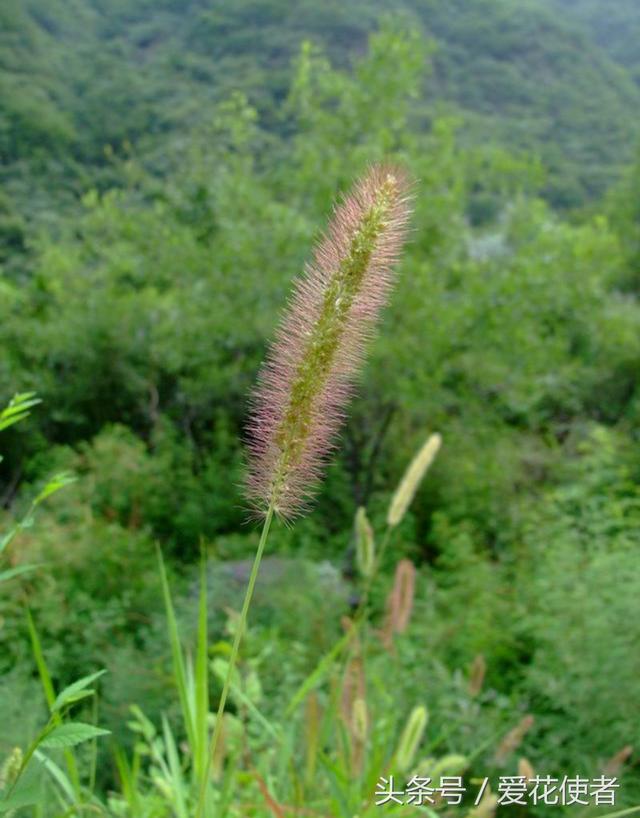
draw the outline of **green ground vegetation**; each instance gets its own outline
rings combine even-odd
[[[638,6],[636,2],[412,0],[390,4],[252,0],[214,4],[199,0],[5,0],[0,9],[0,393],[3,407],[15,393],[35,393],[42,403],[0,435],[2,531],[24,520],[0,557],[0,571],[32,567],[0,585],[0,752],[6,781],[17,746],[24,750],[46,724],[54,731],[72,704],[79,721],[112,731],[72,757],[56,756],[69,787],[48,775],[66,805],[92,791],[108,815],[188,815],[188,783],[175,777],[196,768],[196,743],[180,691],[180,665],[168,637],[156,548],[162,548],[186,655],[198,654],[198,564],[206,553],[211,673],[197,676],[215,702],[246,565],[258,541],[242,495],[243,445],[250,389],[294,277],[303,267],[335,196],[372,162],[389,157],[404,164],[417,182],[412,234],[394,292],[315,510],[293,528],[276,527],[242,658],[242,685],[232,703],[228,747],[229,815],[279,815],[272,803],[312,805],[322,814],[353,816],[416,705],[427,705],[430,719],[414,761],[462,754],[469,776],[516,774],[522,756],[541,774],[620,775],[619,806],[640,803],[639,748],[640,542],[640,203]],[[371,595],[366,667],[369,732],[347,727],[338,689],[356,663],[353,644],[333,655],[360,589],[354,566],[354,515],[364,505],[377,533],[382,531],[389,498],[412,455],[433,430],[442,434],[442,448],[385,555]],[[416,595],[410,624],[389,653],[372,631],[385,627],[385,602],[401,558],[416,565]],[[72,698],[47,715],[46,678],[54,692],[103,668],[96,697]],[[30,514],[31,503],[57,474],[65,485]],[[295,713],[286,708],[321,663]],[[315,740],[319,712],[339,714]],[[526,728],[513,748],[504,737],[522,721]],[[63,814],[53,796],[38,815]]]

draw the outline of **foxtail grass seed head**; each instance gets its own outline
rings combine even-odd
[[[363,361],[364,350],[393,282],[393,269],[405,239],[410,210],[407,179],[400,170],[386,166],[374,166],[335,209],[325,235],[316,248],[314,259],[296,284],[291,301],[259,377],[249,429],[251,455],[247,491],[251,503],[263,513],[271,506],[280,517],[289,518],[303,511],[322,472],[353,387],[354,377]]]
[[[398,744],[395,755],[396,764],[399,770],[403,772],[407,771],[412,766],[416,753],[421,741],[428,722],[428,712],[426,706],[420,705],[413,709],[408,719]]]
[[[20,747],[14,747],[4,761],[0,770],[0,788],[7,788],[15,782],[23,763],[23,753]]]
[[[416,776],[433,778],[432,773],[433,768],[437,762],[434,757],[425,757],[415,765],[411,771],[411,777]]]
[[[471,666],[469,678],[468,689],[469,695],[472,697],[478,696],[482,689],[487,669],[486,660],[482,654],[477,654],[474,659]]]
[[[351,729],[354,739],[361,743],[365,743],[368,732],[368,710],[366,702],[364,698],[359,697],[354,700],[351,717]]]
[[[391,501],[387,516],[387,522],[390,527],[395,527],[400,523],[413,499],[420,484],[426,472],[435,458],[442,443],[441,434],[433,433],[428,439],[410,463]]]
[[[504,764],[508,758],[521,744],[526,734],[532,727],[534,723],[534,717],[530,714],[526,714],[517,725],[504,736],[497,748],[494,758],[495,764]]]
[[[320,744],[320,735],[322,716],[322,712],[317,692],[312,690],[306,700],[305,717],[306,760],[305,769],[305,778],[307,782],[311,781],[315,773],[318,751]]]
[[[347,726],[351,721],[354,702],[357,698],[366,699],[366,681],[364,671],[364,664],[361,656],[354,656],[346,665],[343,682],[340,706],[342,718]]]
[[[415,567],[408,559],[401,559],[396,568],[393,586],[386,600],[386,615],[383,628],[380,633],[380,637],[383,644],[388,650],[393,650],[393,635],[405,632],[409,624],[413,607],[415,592],[415,582],[416,572]]]
[[[525,757],[521,757],[518,761],[518,775],[530,781],[534,779],[536,774],[534,769],[529,760]]]
[[[361,576],[368,580],[372,576],[375,565],[375,545],[373,529],[369,521],[364,507],[359,507],[356,514],[355,521],[356,551],[356,562]]]
[[[411,561],[407,559],[401,559],[396,568],[394,587],[396,599],[396,604],[393,611],[393,631],[396,633],[403,633],[408,627],[412,612],[415,593],[415,585],[416,571],[415,567]]]
[[[612,776],[619,776],[624,765],[632,754],[633,752],[633,745],[626,745],[605,762],[603,769],[603,773]]]
[[[432,767],[431,772],[431,776],[434,781],[439,781],[442,776],[460,776],[469,766],[469,759],[465,756],[458,754],[452,754],[441,757]]]
[[[491,790],[490,785],[488,785],[485,790],[479,803],[474,809],[467,813],[467,818],[494,818],[498,802],[498,798]]]

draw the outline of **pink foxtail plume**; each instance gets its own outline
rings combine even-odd
[[[397,260],[406,234],[410,208],[407,179],[402,171],[388,166],[374,166],[335,209],[325,235],[315,250],[314,259],[296,283],[288,309],[259,376],[250,424],[250,459],[247,493],[253,505],[263,513],[270,507],[284,519],[303,511],[318,481],[344,414],[344,408],[352,392],[354,377],[363,360],[364,350],[393,282],[392,268]]]

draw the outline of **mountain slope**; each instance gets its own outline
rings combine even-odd
[[[551,6],[576,21],[581,23],[593,41],[598,45],[616,62],[628,70],[636,83],[640,84],[640,4],[635,0],[616,0],[612,3],[605,0],[550,0]]]
[[[286,136],[282,107],[291,74],[291,63],[305,38],[320,44],[334,61],[344,65],[365,49],[367,37],[391,7],[381,0],[326,1],[246,0],[215,4],[206,0],[71,0],[7,0],[0,10],[0,154],[5,182],[31,188],[36,177],[47,177],[47,188],[82,190],[89,184],[112,185],[114,171],[104,150],[126,153],[131,142],[139,152],[160,151],[168,135],[183,137],[193,125],[210,115],[212,102],[238,89],[246,92],[261,114],[263,127]],[[416,104],[427,110],[435,104],[445,103],[464,113],[463,139],[472,144],[492,142],[538,154],[549,174],[545,194],[557,206],[575,206],[601,194],[618,176],[621,166],[630,160],[638,129],[635,112],[640,106],[640,90],[625,67],[640,59],[624,28],[638,17],[633,0],[616,5],[616,26],[601,28],[595,0],[396,0],[392,11],[401,24],[419,28],[436,43],[433,75],[425,82],[424,95]],[[33,190],[29,190],[30,206],[34,206]]]

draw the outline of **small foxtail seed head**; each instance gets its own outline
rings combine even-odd
[[[394,583],[386,602],[386,615],[384,625],[380,633],[381,641],[388,650],[393,650],[393,635],[405,632],[409,624],[414,603],[416,571],[415,566],[407,559],[402,559],[396,567]]]
[[[361,576],[366,579],[370,579],[375,569],[375,542],[373,529],[369,521],[364,507],[359,507],[356,514],[355,521],[356,553],[356,563]]]
[[[387,519],[388,526],[393,528],[400,523],[412,501],[425,474],[435,458],[441,446],[442,440],[440,433],[434,433],[426,441],[410,463],[392,499],[388,510]]]
[[[508,758],[521,744],[526,734],[532,727],[534,723],[534,718],[532,714],[527,714],[519,721],[517,725],[506,734],[501,741],[495,753],[494,760],[495,764],[504,764]]]
[[[259,376],[249,428],[251,453],[247,489],[249,500],[262,514],[271,506],[280,517],[289,518],[303,510],[319,478],[344,415],[344,407],[352,391],[354,377],[363,360],[364,350],[393,282],[392,271],[404,240],[410,211],[407,180],[401,171],[387,166],[375,166],[359,181],[349,195],[336,207],[327,230],[316,249],[314,259],[296,283],[288,309]]]
[[[395,754],[395,762],[398,769],[403,772],[407,772],[413,763],[417,750],[422,740],[423,735],[429,719],[429,714],[427,708],[422,705],[414,707],[410,714],[398,744]]]

